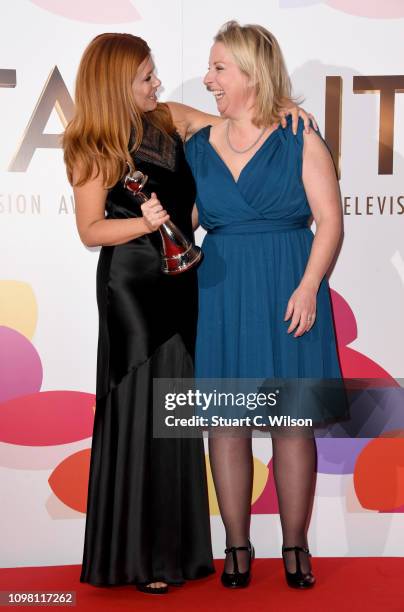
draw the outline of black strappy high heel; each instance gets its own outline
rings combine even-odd
[[[306,553],[310,558],[311,556],[308,548],[298,546],[290,547],[286,547],[282,546],[282,554],[285,571],[286,579],[288,585],[293,588],[299,588],[301,589],[313,587],[315,583],[315,578],[311,571],[304,573],[302,572],[300,562],[299,553],[302,552]],[[294,551],[296,560],[296,572],[292,573],[287,570],[286,565],[285,559],[283,553],[290,551]]]
[[[225,554],[231,553],[233,558],[233,563],[234,573],[228,573],[223,571],[221,578],[221,581],[224,586],[228,588],[243,588],[248,586],[251,578],[251,566],[252,562],[255,557],[255,553],[254,548],[248,539],[248,546],[230,547],[225,549]],[[240,573],[238,568],[237,551],[241,550],[249,551],[249,566],[247,571]]]

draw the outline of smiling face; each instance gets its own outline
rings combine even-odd
[[[140,112],[147,112],[155,110],[157,106],[157,100],[156,93],[162,82],[155,76],[155,67],[152,59],[149,55],[139,66],[134,80],[132,86],[135,102]]]
[[[253,107],[255,100],[255,88],[251,86],[249,77],[241,71],[235,61],[234,57],[222,42],[216,42],[211,48],[209,60],[209,69],[203,81],[208,90],[214,94],[217,104],[217,108],[221,116],[232,118],[240,117]]]

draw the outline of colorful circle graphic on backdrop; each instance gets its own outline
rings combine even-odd
[[[57,15],[78,21],[96,23],[129,23],[140,19],[140,15],[133,5],[130,0],[86,0],[82,2],[67,0],[60,0],[56,2],[53,0],[31,0],[31,2],[39,7]]]
[[[95,395],[76,391],[40,391],[42,380],[42,366],[40,358],[31,340],[35,332],[38,314],[37,301],[31,287],[26,283],[18,281],[0,281],[0,372],[3,379],[0,397],[0,443],[23,449],[63,446],[92,437]],[[368,436],[358,438],[317,439],[319,455],[318,473],[334,474],[353,474],[353,487],[349,502],[354,511],[404,512],[404,482],[402,475],[404,444],[402,433],[404,429],[400,420],[403,390],[389,373],[368,357],[348,346],[357,338],[358,328],[356,318],[348,303],[341,295],[331,290],[339,356],[344,377],[380,379],[389,387],[374,390],[372,395],[362,393],[362,399],[368,407],[371,401],[375,402],[371,417],[366,423]],[[58,459],[49,479],[49,485],[53,494],[65,507],[85,514],[91,451],[90,447],[73,453],[66,448],[66,455]],[[252,506],[252,514],[274,514],[279,512],[271,459],[266,466],[260,459],[254,458],[255,473]],[[219,511],[208,458],[207,459],[210,511],[216,515]],[[61,516],[59,507],[52,516]]]
[[[317,4],[326,4],[330,7],[352,15],[371,18],[379,18],[396,19],[404,17],[404,2],[401,0],[314,0],[280,0],[279,3],[280,8],[301,8],[311,6]]]

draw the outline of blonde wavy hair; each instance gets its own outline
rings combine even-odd
[[[149,46],[142,38],[130,34],[112,33],[104,33],[94,38],[86,48],[81,59],[76,79],[75,96],[75,113],[73,119],[69,122],[63,135],[62,143],[68,179],[73,185],[73,169],[75,169],[75,185],[82,185],[92,177],[101,174],[105,188],[110,188],[120,180],[127,171],[128,165],[133,171],[134,167],[131,153],[140,147],[143,136],[142,113],[135,103],[132,86],[138,67],[151,53]],[[172,134],[175,130],[172,117],[166,104],[158,104],[155,110],[147,113],[148,121],[167,134]],[[135,135],[133,146],[128,150],[132,129]]]
[[[255,89],[256,96],[255,111],[253,122],[257,127],[268,126],[281,119],[280,111],[295,101],[291,94],[291,84],[281,49],[274,35],[262,26],[253,24],[242,26],[236,21],[232,20],[224,24],[214,38],[214,42],[220,42],[231,52],[237,65],[243,74],[250,78]]]

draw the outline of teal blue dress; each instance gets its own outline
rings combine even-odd
[[[315,323],[310,331],[297,338],[286,332],[291,320],[285,322],[284,317],[288,301],[303,276],[310,253],[314,236],[308,224],[311,214],[302,179],[303,123],[300,118],[296,137],[289,118],[286,129],[279,127],[269,136],[243,169],[237,181],[209,142],[210,126],[200,129],[186,144],[186,156],[197,185],[197,204],[200,224],[207,232],[202,245],[204,257],[198,271],[199,295],[199,314],[196,348],[196,378],[230,378],[341,379],[341,372],[337,352],[328,283],[326,277],[321,281],[317,296],[317,313]],[[334,417],[346,412],[346,406],[333,408]]]

